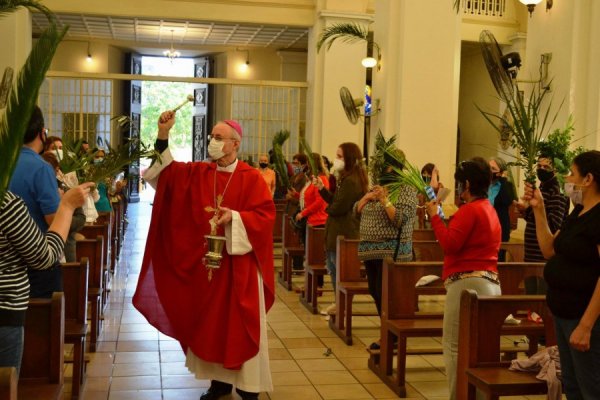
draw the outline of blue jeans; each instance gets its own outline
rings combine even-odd
[[[17,376],[18,376],[20,369],[23,351],[24,334],[24,330],[23,326],[0,326],[0,367],[15,367],[17,370]]]
[[[327,250],[326,253],[326,266],[331,278],[334,291],[335,293],[336,287],[336,252]]]
[[[563,319],[555,316],[554,320],[561,365],[563,393],[565,393],[568,400],[577,400],[600,399],[600,319],[598,319],[592,329],[590,344],[590,350],[583,352],[578,351],[572,348],[569,344],[569,338],[579,323],[579,319]]]

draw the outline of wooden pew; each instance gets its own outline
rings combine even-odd
[[[17,372],[15,367],[0,367],[0,400],[17,400],[17,389],[18,381]]]
[[[286,200],[277,200],[273,203],[275,204],[276,214],[275,222],[273,228],[273,243],[282,243],[282,223],[285,212],[286,206]]]
[[[304,264],[305,270],[304,289],[300,294],[300,301],[308,310],[314,314],[318,314],[318,281],[319,276],[323,277],[327,272],[325,265],[326,260],[325,245],[325,228],[317,228],[307,225],[305,243],[305,259]]]
[[[83,258],[80,263],[69,263],[61,264],[63,280],[63,287],[65,299],[65,343],[74,344],[73,356],[72,399],[78,399],[80,394],[80,389],[85,377],[85,363],[84,359],[85,349],[85,342],[87,330],[87,310],[88,288],[88,277],[89,263],[87,258]]]
[[[64,379],[63,373],[64,365],[64,343],[65,325],[64,296],[62,292],[55,292],[51,299],[30,299],[26,316],[24,334],[24,348],[18,388],[18,399],[23,400],[45,400],[62,399]]]
[[[536,373],[508,371],[509,362],[500,360],[500,343],[501,335],[526,335],[530,337],[546,334],[546,344],[551,345],[556,343],[551,315],[546,305],[545,296],[477,296],[476,291],[463,291],[461,298],[458,359],[457,368],[457,398],[475,400],[477,387],[483,392],[487,399],[496,399],[500,396],[546,394],[548,384],[535,378]],[[537,312],[542,318],[544,322],[543,326],[527,320],[526,315],[519,325],[508,325],[503,323],[508,314],[518,315],[520,310],[529,310]]]
[[[293,257],[304,255],[304,248],[296,231],[291,227],[289,214],[284,214],[282,220],[282,246],[283,258],[282,269],[279,273],[278,278],[280,284],[289,291],[292,290],[292,271]]]
[[[418,311],[418,289],[414,286],[421,276],[433,274],[441,277],[443,262],[422,262],[394,263],[388,259],[384,261],[381,327],[381,351],[370,350],[369,367],[397,394],[401,397],[406,396],[405,380],[407,345],[407,338],[412,337],[442,337],[442,313],[424,313]],[[502,292],[506,294],[520,294],[522,289],[520,283],[528,276],[541,276],[543,272],[543,263],[498,263],[498,269]],[[393,368],[393,339],[398,338],[396,349],[398,355],[396,372]],[[433,353],[440,353],[439,349],[423,349],[410,354]]]
[[[524,243],[502,242],[500,249],[502,250],[506,250],[507,256],[505,260],[515,262],[524,262]]]
[[[111,274],[111,257],[112,259],[111,251],[111,229],[110,222],[103,222],[99,224],[89,225],[85,225],[80,232],[82,234],[87,238],[95,238],[98,236],[103,236],[104,240],[103,271],[102,278],[103,282],[102,286],[103,290],[102,295],[102,310],[106,307],[108,301],[108,297]]]
[[[101,329],[102,300],[103,286],[104,264],[103,258],[104,254],[103,248],[104,244],[104,240],[103,236],[97,236],[95,240],[90,239],[78,240],[76,244],[76,253],[77,259],[88,258],[89,262],[88,289],[88,300],[90,304],[91,319],[89,348],[90,352],[95,352],[97,342]]]
[[[330,328],[348,345],[352,345],[352,319],[353,315],[360,315],[353,312],[352,306],[354,296],[359,295],[369,295],[368,284],[366,278],[361,274],[362,264],[358,257],[358,246],[361,240],[355,239],[346,239],[342,236],[338,236],[336,243],[336,296],[337,314],[331,316],[329,322]],[[361,315],[378,315],[373,313],[369,314],[359,314]]]
[[[434,232],[432,229],[414,229],[413,232],[412,240],[415,241],[435,241],[436,239]]]

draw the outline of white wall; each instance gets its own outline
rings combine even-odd
[[[0,53],[0,81],[6,67],[10,67],[14,70],[13,81],[15,83],[18,72],[30,53],[32,45],[32,30],[30,14],[26,9],[20,9],[16,12],[4,15],[0,17],[0,35],[2,46],[2,50]]]

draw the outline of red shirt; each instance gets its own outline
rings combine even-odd
[[[444,264],[442,280],[451,275],[458,272],[487,270],[497,272],[498,253],[501,241],[501,228],[496,211],[487,199],[478,199],[464,205],[455,213],[447,228],[439,216],[435,215],[431,220],[432,227],[439,242],[444,252]]]
[[[328,215],[325,210],[326,210],[327,204],[324,199],[320,195],[318,189],[311,183],[306,189],[304,193],[304,208],[301,213],[302,217],[307,217],[307,223],[312,226],[318,226],[323,225],[326,223]],[[329,189],[329,180],[324,174],[319,176],[325,188]]]

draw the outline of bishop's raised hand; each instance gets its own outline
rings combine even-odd
[[[163,140],[168,139],[170,129],[172,128],[175,123],[175,112],[171,111],[164,111],[160,116],[158,120],[158,134],[157,138]]]

